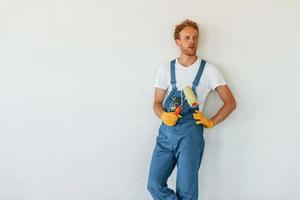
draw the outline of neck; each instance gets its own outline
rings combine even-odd
[[[196,55],[190,56],[183,54],[178,58],[178,62],[183,66],[187,67],[191,65],[196,62],[196,61],[198,57]]]

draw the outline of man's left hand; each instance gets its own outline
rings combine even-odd
[[[203,124],[205,128],[211,128],[215,125],[214,124],[212,120],[205,117],[201,111],[198,110],[197,109],[193,115],[193,119],[194,118],[196,122],[195,123],[199,125],[199,124]]]

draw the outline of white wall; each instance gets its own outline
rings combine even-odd
[[[300,25],[300,1],[296,0],[201,0],[131,1],[38,0],[0,0],[0,199],[7,200],[95,200],[132,200],[151,199],[146,188],[149,162],[160,122],[152,112],[153,86],[156,71],[160,63],[165,62],[179,54],[172,38],[174,25],[186,18],[197,21],[201,28],[200,55],[220,67],[238,102],[238,109],[223,123],[205,133],[206,148],[200,172],[200,196],[202,200],[296,200],[300,198],[300,163],[299,159],[300,129],[299,120],[300,110],[299,103]],[[215,92],[208,99],[204,112],[211,117],[222,103]],[[173,188],[175,177],[173,173],[169,183]]]

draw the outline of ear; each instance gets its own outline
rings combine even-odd
[[[176,39],[175,41],[177,46],[181,47],[180,46],[180,39]]]

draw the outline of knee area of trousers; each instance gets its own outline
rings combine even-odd
[[[198,185],[196,184],[192,184],[194,185],[186,186],[182,186],[178,188],[177,189],[177,193],[181,198],[183,200],[194,200],[198,199]]]
[[[156,179],[154,178],[149,177],[148,181],[147,186],[148,191],[151,192],[157,191],[162,189],[161,183]]]

